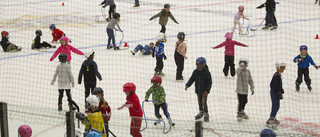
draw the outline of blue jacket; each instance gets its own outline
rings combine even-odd
[[[80,69],[79,75],[78,78],[78,84],[81,84],[82,76],[83,74],[84,76],[84,82],[85,84],[96,83],[96,75],[100,81],[101,79],[102,81],[102,78],[98,70],[98,67],[94,60],[88,59],[90,60],[85,60],[82,65]]]
[[[278,93],[282,93],[283,95],[284,91],[282,87],[282,82],[281,73],[280,75],[277,71],[273,76],[273,77],[270,84],[271,91],[272,91],[278,94]]]
[[[159,46],[154,46],[153,50],[152,50],[155,54],[156,58],[157,57],[163,58],[164,50],[164,44],[160,42],[159,41]]]
[[[303,58],[299,55],[294,58],[293,61],[294,63],[298,62],[295,60],[299,59],[303,59],[303,62],[299,62],[297,63],[298,67],[303,68],[301,69],[305,69],[309,67],[309,63],[314,66],[315,64],[312,58],[307,54],[308,55],[304,58]]]
[[[195,93],[199,94],[203,94],[204,91],[207,91],[209,94],[212,85],[212,81],[211,74],[209,70],[207,65],[205,65],[205,68],[201,71],[200,71],[196,69],[193,71],[192,76],[191,76],[186,84],[186,86],[190,87],[193,83],[194,81],[195,83]]]
[[[145,45],[144,47],[145,53],[142,55],[150,55],[151,53],[149,49],[150,49],[150,46],[149,45]]]

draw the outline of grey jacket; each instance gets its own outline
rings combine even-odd
[[[121,29],[118,24],[118,21],[116,19],[112,18],[109,23],[107,27],[107,28],[112,29],[116,29],[117,30],[115,27],[116,24],[119,30],[120,32],[121,30]]]
[[[168,12],[164,9],[162,9],[159,13],[151,17],[150,20],[153,20],[155,18],[160,17],[159,22],[160,25],[165,26],[166,26],[166,25],[168,21],[168,17],[169,17],[176,23],[178,23],[174,17],[171,13],[172,12]]]
[[[236,71],[237,75],[237,85],[236,90],[235,92],[239,94],[248,94],[248,85],[250,85],[251,92],[252,91],[254,91],[254,83],[249,69],[244,69],[243,67],[239,67]]]
[[[55,83],[57,75],[58,77],[58,89],[71,89],[71,85],[70,85],[71,83],[73,88],[74,86],[74,79],[72,74],[70,65],[66,63],[60,63],[57,67],[57,68],[53,77],[51,84],[52,86]]]

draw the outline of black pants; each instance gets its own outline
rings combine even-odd
[[[166,103],[163,103],[159,105],[154,105],[155,109],[155,115],[157,118],[161,118],[161,116],[159,112],[160,108],[161,107],[165,116],[168,118],[169,118],[169,114],[167,110],[167,107]]]
[[[108,10],[109,17],[107,18],[111,18],[109,19],[113,18],[111,14],[113,14],[115,12],[116,6],[115,4],[109,7],[109,12]]]
[[[206,96],[202,93],[203,94],[199,94],[197,93],[198,100],[199,110],[201,112],[208,113],[207,98],[207,94]]]
[[[87,98],[90,94],[91,92],[91,95],[93,91],[96,86],[96,83],[86,83],[84,84],[85,88],[85,98]]]
[[[231,76],[235,76],[235,67],[234,60],[234,56],[226,55],[225,56],[225,64],[223,70],[225,76],[228,76],[229,66],[230,68],[230,70]]]
[[[239,112],[245,109],[245,107],[248,101],[247,97],[249,96],[245,94],[237,94],[238,102],[238,112]]]
[[[64,90],[66,91],[66,93],[68,100],[69,104],[73,104],[70,102],[72,99],[70,92],[70,89],[62,89],[58,89],[59,93],[58,104],[62,104],[62,101]]]
[[[304,69],[303,69],[299,67],[298,68],[298,78],[296,80],[296,84],[300,85],[302,82],[302,78],[304,74],[304,80],[307,85],[310,85],[311,84],[311,80],[309,76],[309,69],[308,68]]]
[[[175,57],[175,62],[177,67],[176,74],[176,80],[181,79],[183,79],[182,73],[184,69],[184,57],[176,51],[175,50],[174,59]]]
[[[35,45],[36,50],[37,49],[41,49],[39,48],[45,47],[46,48],[47,47],[51,48],[51,45],[48,43],[44,41],[42,43],[38,44]]]
[[[104,124],[106,132],[107,137],[109,137],[109,130],[108,121],[106,120],[104,120]]]
[[[155,71],[159,71],[157,72],[162,71],[163,67],[163,59],[160,57],[156,57],[156,64]]]
[[[165,35],[166,27],[162,25],[161,24],[161,28],[160,32],[164,33]]]

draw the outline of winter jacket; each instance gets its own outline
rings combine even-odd
[[[38,48],[36,49],[41,48],[41,37],[38,35],[37,35],[34,40],[35,49],[36,48]]]
[[[239,94],[246,94],[247,96],[248,92],[248,85],[250,85],[251,92],[252,91],[254,91],[254,85],[250,70],[248,69],[244,69],[243,67],[239,67],[236,71],[237,75],[237,85],[236,90],[235,92]]]
[[[104,121],[102,117],[101,113],[99,109],[98,109],[94,112],[92,112],[88,114],[84,121],[82,121],[82,125],[83,123],[85,126],[85,130],[88,131],[96,131],[100,133],[101,135],[101,137],[106,137],[106,133],[104,125]]]
[[[56,29],[52,32],[53,40],[56,41],[61,37],[63,37],[61,36],[65,33],[64,32],[58,29]]]
[[[227,39],[226,41],[212,48],[215,49],[225,46],[225,55],[234,56],[235,53],[234,48],[235,45],[246,47],[248,47],[248,46],[239,42],[231,40],[232,39]]]
[[[109,6],[107,5],[112,6],[114,5],[114,0],[105,0],[102,2],[101,3],[102,6],[104,3],[104,7]]]
[[[149,99],[150,94],[152,94],[152,100],[155,101],[162,101],[160,102],[154,102],[152,103],[156,105],[160,105],[167,100],[165,100],[166,95],[163,87],[162,86],[154,87],[152,85],[146,93],[145,96],[145,100]]]
[[[122,31],[119,25],[117,20],[113,18],[109,21],[109,25],[108,23],[107,28],[111,29],[113,29],[111,30],[116,29],[115,26],[116,24],[120,32],[121,31]]]
[[[209,70],[207,65],[205,65],[205,68],[201,71],[200,71],[196,69],[193,71],[192,76],[191,76],[186,84],[187,87],[190,87],[195,81],[195,93],[199,94],[203,94],[204,91],[207,91],[209,94],[212,85],[212,81],[211,74]]]
[[[68,45],[68,40],[66,40],[66,44],[65,46],[61,45],[55,52],[50,59],[50,61],[54,60],[57,56],[58,54],[62,53],[66,53],[68,56],[67,62],[70,62],[71,60],[71,54],[70,50],[71,51],[77,54],[82,55],[84,54],[79,50],[70,45]]]
[[[275,11],[275,6],[276,4],[274,0],[267,0],[265,4],[266,4],[266,11]]]
[[[280,93],[283,94],[284,92],[283,88],[282,87],[282,81],[281,74],[277,72],[273,75],[273,77],[270,84],[271,91],[272,91],[278,94]]]
[[[1,42],[0,42],[4,52],[8,51],[7,50],[7,47],[12,43],[9,42],[7,37],[2,37],[2,38]]]
[[[70,84],[74,85],[74,79],[72,74],[70,65],[67,63],[60,63],[57,67],[51,83],[53,85],[56,80],[57,75],[58,77],[58,89],[71,89],[71,85]]]
[[[159,41],[159,46],[155,45],[157,46],[154,46],[152,51],[154,52],[156,57],[163,58],[164,52],[164,44],[160,42]]]
[[[302,62],[298,62],[297,64],[299,68],[305,69],[309,67],[309,63],[314,66],[315,64],[312,58],[312,57],[307,54],[308,55],[304,58],[303,58],[299,55],[294,58],[293,61],[295,64],[297,61],[297,59],[303,59],[303,61]]]
[[[185,42],[183,42],[177,41],[176,44],[175,48],[178,53],[185,58],[186,58],[187,47]]]
[[[78,84],[81,84],[82,76],[83,74],[84,76],[84,83],[87,84],[96,83],[96,76],[101,82],[102,78],[98,70],[98,67],[96,63],[92,59],[88,59],[83,62],[79,72],[78,79]]]
[[[178,23],[174,17],[169,10],[169,12],[168,12],[164,9],[162,9],[159,13],[151,17],[150,20],[154,19],[155,18],[160,17],[159,22],[160,25],[165,26],[166,26],[166,25],[168,21],[168,17],[169,17],[176,23]]]
[[[105,121],[109,121],[111,117],[111,109],[109,105],[107,106],[109,107],[105,108],[103,107],[104,103],[102,102],[100,102],[99,105],[99,107],[98,107],[101,112],[102,116]]]
[[[124,104],[132,104],[132,107],[129,107],[129,110],[130,116],[141,117],[142,117],[143,114],[142,110],[138,96],[134,93],[132,93],[128,95],[126,99],[128,101]]]

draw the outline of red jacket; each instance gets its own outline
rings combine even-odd
[[[52,32],[53,40],[56,41],[64,34],[64,32],[58,29],[56,29]]]
[[[138,96],[134,93],[131,93],[131,94],[127,96],[126,100],[127,100],[126,104],[132,104],[132,107],[129,107],[129,110],[130,116],[142,117],[143,113],[142,110]]]
[[[104,105],[103,102],[100,102],[99,105],[99,110],[101,111],[103,119],[109,121],[111,116],[111,109],[109,105],[107,108],[105,108],[101,107]]]
[[[232,39],[227,39],[226,41],[222,43],[217,46],[211,48],[215,49],[225,46],[225,55],[227,55],[234,56],[235,52],[234,51],[234,46],[236,45],[245,47],[249,47],[248,46],[239,42],[231,40]]]

